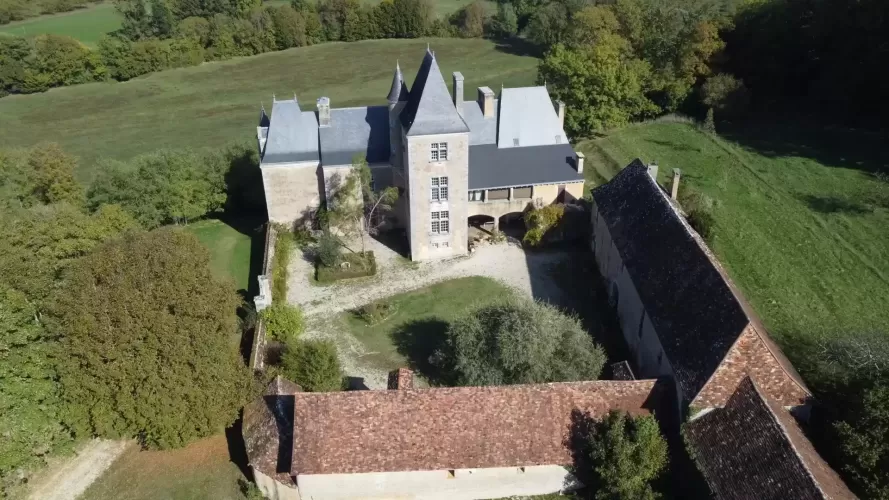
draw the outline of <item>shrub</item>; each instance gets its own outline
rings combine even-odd
[[[283,227],[277,229],[277,237],[275,243],[271,274],[272,286],[272,301],[284,303],[287,299],[288,287],[288,269],[293,250],[295,246],[295,241],[290,231]]]
[[[701,209],[697,209],[688,214],[687,219],[692,228],[709,244],[712,243],[715,233],[715,220],[711,212]]]
[[[323,266],[330,267],[336,266],[341,261],[342,245],[337,237],[328,231],[324,231],[321,235],[318,240],[316,251],[317,255],[318,263]]]
[[[523,239],[524,242],[536,247],[541,244],[547,232],[558,225],[562,219],[566,207],[562,204],[551,204],[538,209],[530,209],[525,212],[524,219],[526,225],[527,231]]]
[[[295,306],[281,302],[275,302],[269,307],[260,312],[260,316],[264,322],[268,335],[277,340],[283,342],[291,341],[303,333],[304,329],[304,318],[301,309]]]
[[[287,378],[298,384],[304,390],[308,392],[329,392],[341,390],[343,385],[343,373],[338,359],[336,346],[330,340],[310,340],[289,343],[282,357],[282,374]]]
[[[605,362],[605,354],[584,329],[576,317],[567,315],[551,305],[515,297],[508,297],[502,301],[473,311],[451,323],[447,330],[445,346],[435,356],[435,362],[444,373],[453,372],[456,384],[467,386],[557,382],[562,381],[592,380],[598,377]]]
[[[376,274],[376,264],[373,252],[359,252],[357,253],[346,253],[341,256],[341,263],[348,263],[349,267],[342,267],[338,265],[330,267],[321,265],[316,266],[316,281],[319,283],[328,283],[339,280],[371,276]]]
[[[594,491],[596,500],[643,499],[654,499],[659,497],[650,484],[661,475],[668,463],[668,449],[666,441],[660,433],[657,421],[650,415],[633,418],[622,412],[612,411],[603,421],[594,423],[590,427],[584,446],[583,460],[588,461],[580,475],[591,477],[582,479]]]
[[[370,325],[374,325],[383,321],[392,315],[394,311],[392,305],[384,301],[377,301],[360,307],[357,311],[357,316]]]
[[[489,242],[493,244],[498,244],[506,242],[507,240],[506,234],[498,229],[493,230],[488,238]]]

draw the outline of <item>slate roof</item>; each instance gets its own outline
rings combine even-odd
[[[604,219],[611,235],[670,362],[677,380],[687,401],[692,401],[708,381],[748,324],[753,326],[754,331],[786,375],[806,393],[810,392],[795,369],[767,333],[759,318],[726,274],[705,244],[687,223],[675,204],[648,174],[647,168],[638,158],[607,183],[592,190],[592,194],[600,214]]]
[[[395,72],[393,76],[393,81],[387,99],[388,102],[392,103],[400,101],[406,101],[409,96],[409,92],[405,86],[402,72],[398,63],[397,62]]]
[[[838,476],[819,456],[792,415],[782,407],[760,392],[751,378],[745,378],[723,408],[714,410],[686,424],[684,434],[697,464],[717,500],[851,499],[855,497]]]
[[[243,414],[242,429],[249,464],[259,471],[288,485],[293,485],[290,470],[292,459],[292,441],[294,394],[301,392],[299,386],[279,376],[269,384],[261,397],[245,406]]]
[[[362,391],[327,393],[299,393],[295,395],[292,474],[319,474],[433,470],[563,464],[571,464],[571,453],[566,445],[571,428],[573,413],[579,411],[599,418],[612,409],[638,414],[649,414],[658,392],[655,380],[629,382],[599,381],[527,385]]]
[[[354,156],[358,154],[364,154],[369,163],[380,162],[388,162],[390,153],[388,120],[389,112],[387,106],[372,106],[366,107],[331,109],[331,117],[330,126],[319,128],[320,140],[321,158],[324,165],[342,165],[351,164]]]
[[[493,103],[494,107],[494,116],[487,118],[484,117],[481,107],[477,101],[468,101],[464,102],[463,118],[470,130],[470,146],[474,145],[489,144],[496,144],[497,140],[498,114],[499,100],[494,99]]]
[[[269,127],[268,138],[262,160],[263,163],[284,163],[319,160],[318,141],[318,123],[315,113],[311,111],[301,111],[298,102],[294,100],[274,101]]]
[[[538,146],[569,143],[568,139],[559,120],[556,110],[546,88],[542,86],[537,87],[507,88],[501,90],[499,115],[500,125],[498,140],[498,147],[504,148]]]
[[[407,136],[469,132],[469,128],[457,112],[438,65],[433,54],[428,49],[409,92],[409,98],[399,117]]]
[[[576,156],[572,147],[568,144],[521,148],[511,148],[501,149],[495,144],[469,146],[469,189],[485,189],[522,186],[534,184],[580,182],[584,179],[583,174],[578,174],[573,162]]]

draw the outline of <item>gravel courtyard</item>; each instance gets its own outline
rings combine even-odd
[[[388,247],[374,240],[367,239],[367,249],[374,252],[377,262],[378,272],[376,276],[323,286],[313,283],[313,264],[302,258],[294,258],[289,269],[289,286],[288,301],[302,307],[306,315],[307,328],[304,338],[331,338],[337,343],[346,376],[364,378],[364,384],[370,389],[383,389],[386,385],[386,373],[361,362],[362,356],[367,354],[361,342],[335,324],[337,314],[374,301],[450,279],[473,276],[481,276],[494,279],[524,295],[556,304],[563,304],[564,292],[552,275],[556,267],[579,255],[576,251],[526,252],[515,242],[479,246],[470,256],[425,263],[412,263]]]

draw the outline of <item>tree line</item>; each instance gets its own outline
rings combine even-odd
[[[677,111],[702,117],[708,115],[711,128],[714,117],[731,118],[752,109],[785,110],[857,121],[874,121],[886,114],[889,91],[879,78],[889,61],[889,4],[878,0],[848,2],[841,0],[616,0],[607,2],[510,0],[510,4],[501,4],[497,17],[515,19],[518,31],[547,51],[539,69],[539,83],[549,83],[552,95],[568,103],[566,127],[572,136],[585,136],[634,121]]]
[[[86,7],[102,0],[0,0],[0,25],[42,15],[53,14],[72,11],[77,9]]]
[[[116,7],[123,19],[121,29],[101,39],[96,50],[91,50],[71,37],[59,35],[40,35],[33,38],[0,36],[0,95],[37,93],[52,88],[89,82],[112,80],[123,81],[156,71],[196,65],[206,61],[216,61],[332,41],[356,41],[365,39],[435,37],[481,37],[486,31],[486,14],[479,0],[446,19],[436,18],[431,0],[387,0],[372,6],[357,0],[294,0],[292,5],[263,6],[259,0],[117,0]]]

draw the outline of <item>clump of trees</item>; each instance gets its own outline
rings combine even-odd
[[[162,448],[181,446],[230,425],[251,393],[252,378],[237,350],[239,328],[236,310],[241,302],[229,284],[214,277],[209,266],[209,251],[191,234],[171,228],[133,234],[111,241],[72,265],[51,304],[50,331],[60,339],[59,347],[64,354],[58,361],[60,391],[65,407],[63,421],[80,436],[136,437],[146,446]]]
[[[584,329],[577,318],[566,314],[551,305],[515,297],[510,297],[498,303],[480,308],[452,322],[447,329],[445,346],[435,355],[435,362],[444,373],[452,373],[456,385],[477,386],[588,380],[597,379],[605,362],[605,354]]]

